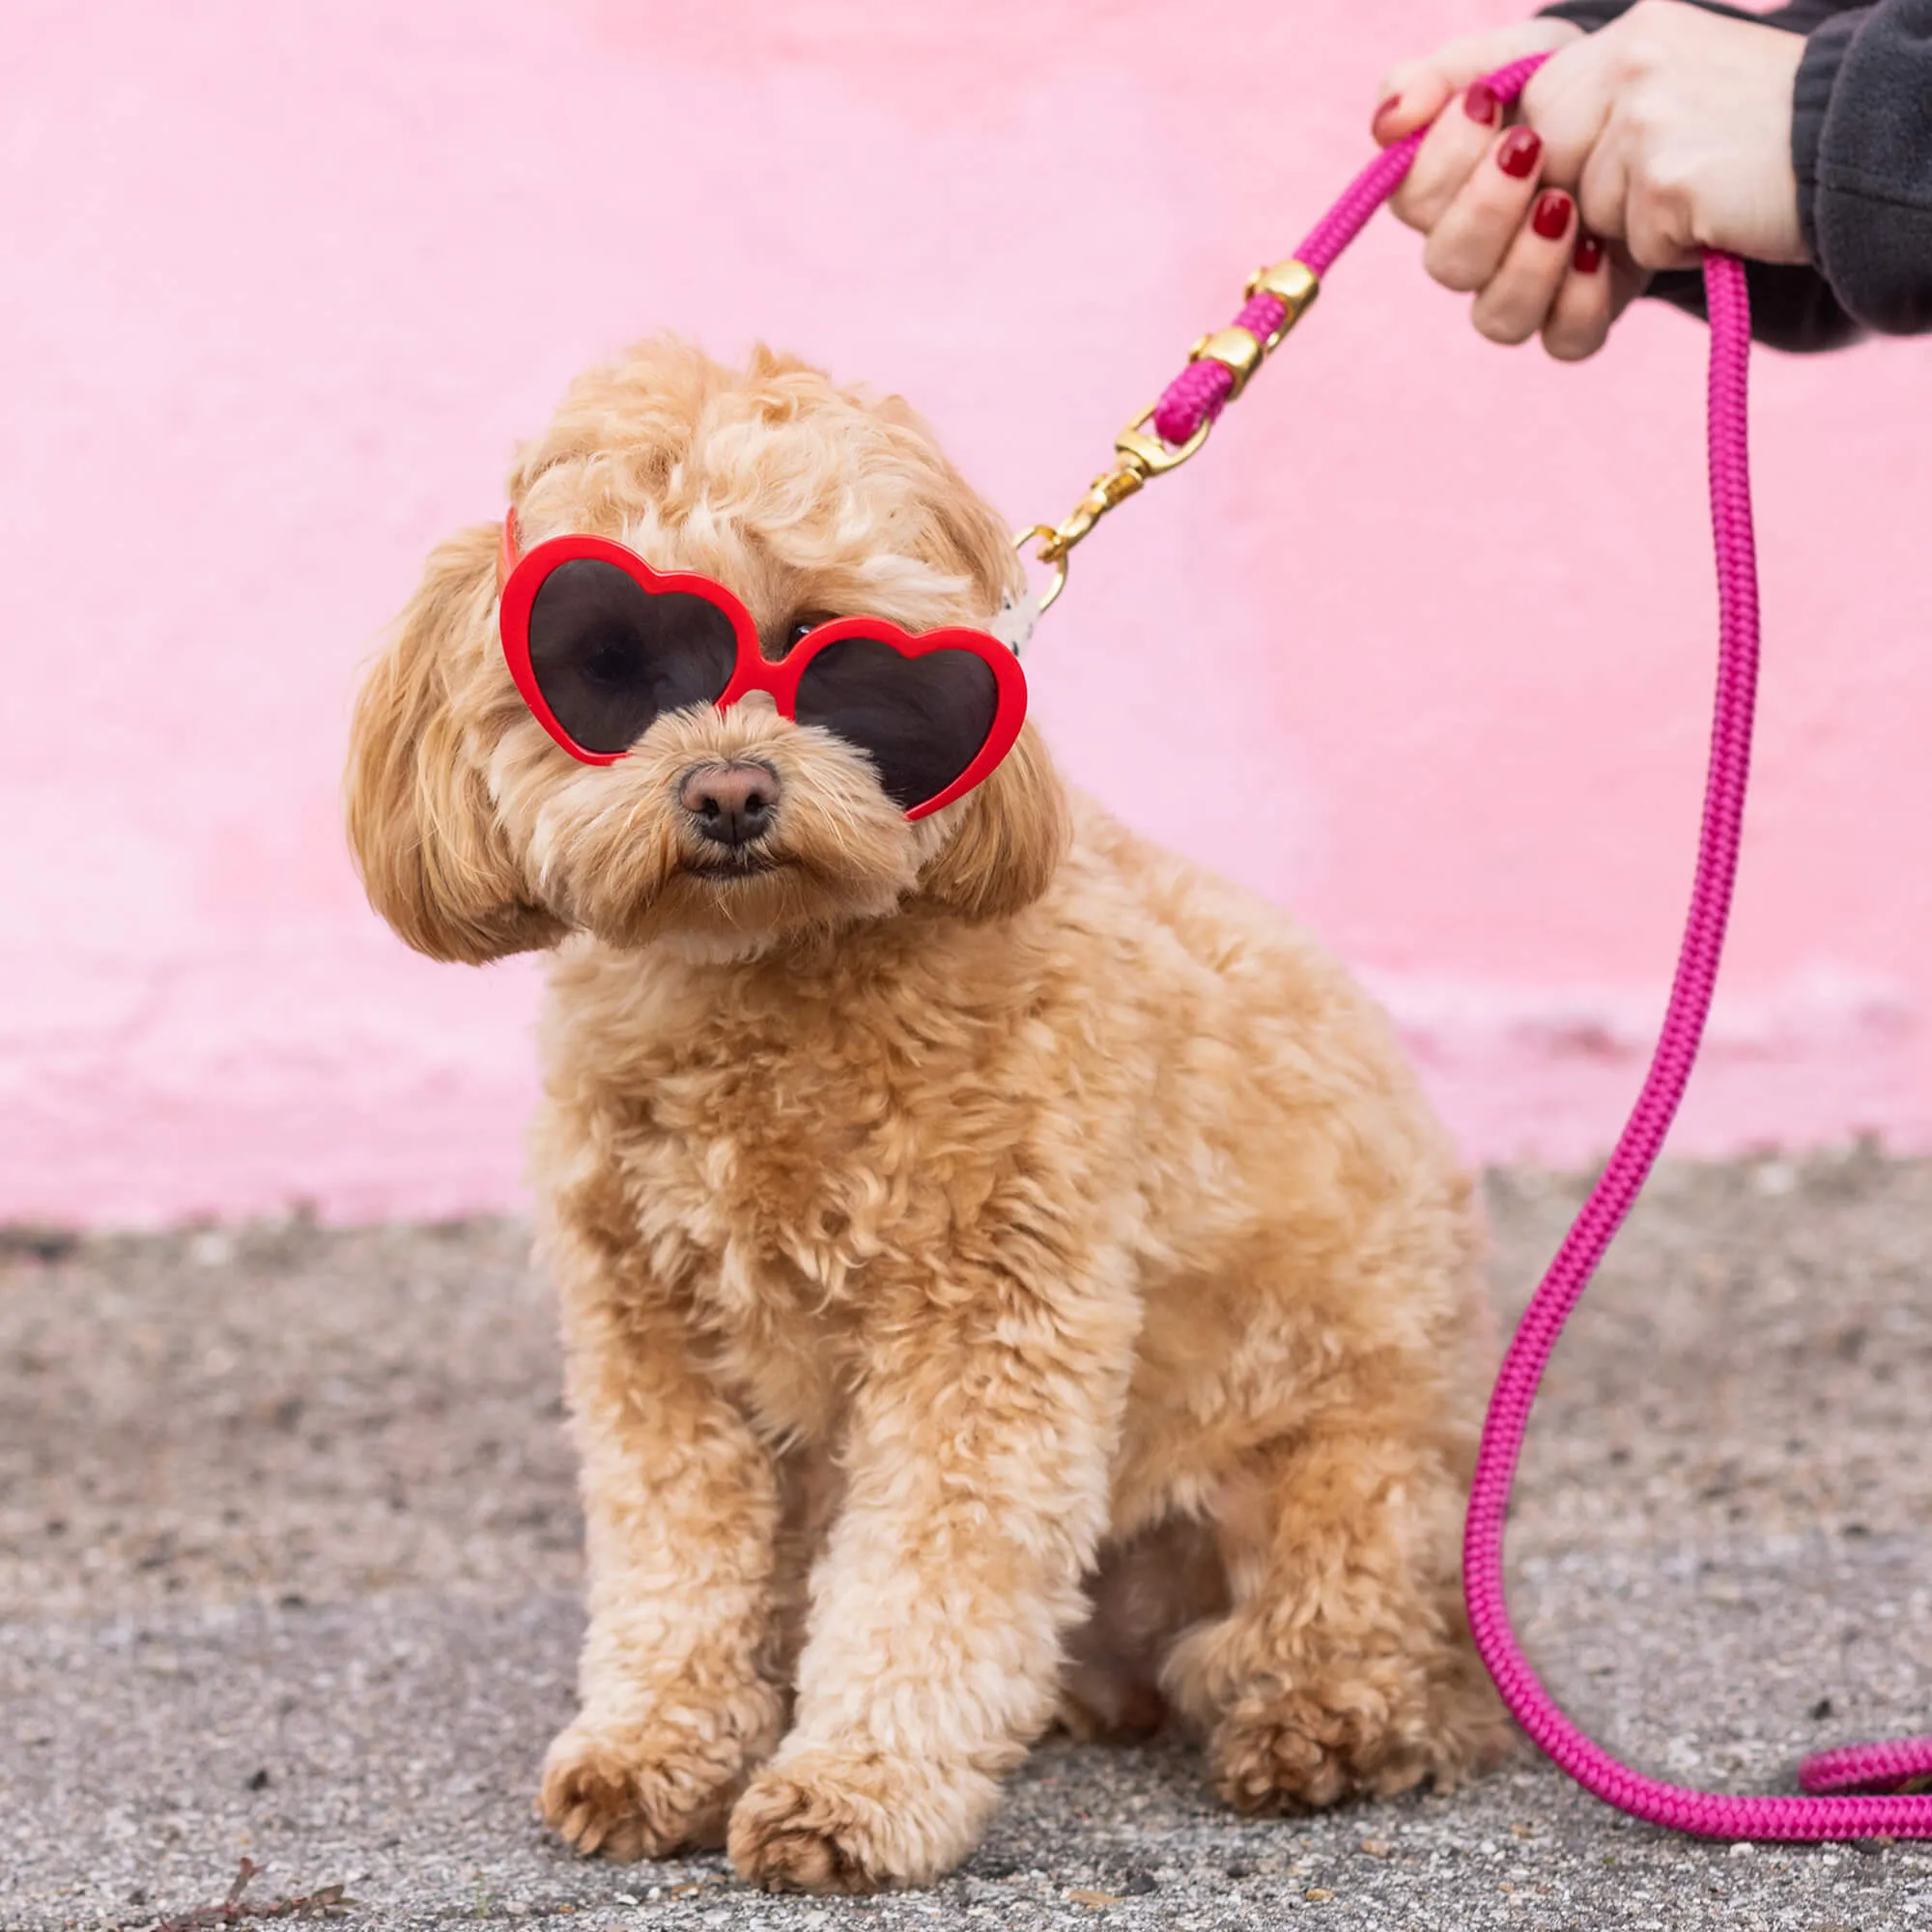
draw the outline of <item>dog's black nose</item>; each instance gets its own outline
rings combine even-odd
[[[723,846],[737,848],[758,839],[770,830],[781,788],[777,774],[768,766],[758,762],[736,761],[702,765],[686,774],[679,787],[679,802],[700,836]]]

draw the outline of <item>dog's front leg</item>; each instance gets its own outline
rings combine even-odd
[[[1006,1268],[987,1267],[982,1278],[884,1297],[846,1437],[846,1496],[812,1579],[808,1637],[799,1662],[794,1726],[771,1763],[755,1776],[730,1817],[729,1853],[744,1877],[781,1889],[857,1890],[929,1882],[955,1864],[975,1844],[1006,1773],[1052,1718],[1064,1634],[1085,1609],[1079,1584],[1105,1526],[1107,1479],[1131,1356],[1134,1321],[1128,1297],[1072,1267],[1048,1295]]]
[[[768,1633],[779,1498],[773,1463],[735,1406],[691,1362],[683,1321],[646,1293],[621,1291],[568,1250],[556,1262],[564,1304],[570,1404],[580,1454],[586,1526],[589,1624],[580,1662],[581,1715],[550,1747],[538,1804],[544,1818],[579,1850],[625,1860],[661,1856],[684,1843],[721,1841],[725,1817],[751,1768],[774,1747],[782,1722],[782,1698],[759,1668]]]

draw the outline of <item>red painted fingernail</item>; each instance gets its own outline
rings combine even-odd
[[[1463,96],[1464,111],[1470,119],[1484,126],[1495,126],[1500,116],[1500,103],[1493,90],[1486,81],[1476,80],[1467,87]]]
[[[1398,94],[1387,99],[1377,108],[1372,118],[1372,132],[1378,132],[1382,121],[1401,105],[1402,96]]]
[[[1540,157],[1542,143],[1540,136],[1527,127],[1518,127],[1508,131],[1496,150],[1496,162],[1504,173],[1516,179],[1526,179],[1535,170]]]
[[[1602,241],[1585,231],[1579,229],[1573,254],[1573,265],[1577,271],[1586,274],[1594,272],[1601,267],[1605,252]]]
[[[1532,213],[1532,226],[1538,237],[1553,241],[1560,240],[1568,229],[1571,211],[1570,197],[1561,190],[1549,189],[1539,195]]]

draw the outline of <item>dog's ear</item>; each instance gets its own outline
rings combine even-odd
[[[493,811],[483,772],[467,750],[463,701],[480,702],[484,680],[478,640],[491,635],[499,532],[490,525],[468,528],[437,549],[390,643],[371,671],[355,704],[347,781],[347,818],[350,842],[371,904],[410,946],[437,959],[475,963],[553,944],[564,929],[557,921],[521,897],[521,882]]]
[[[922,875],[920,896],[974,923],[1005,918],[1032,903],[1047,889],[1070,841],[1071,826],[1065,793],[1041,739],[1029,724],[994,773],[969,795],[957,831]]]

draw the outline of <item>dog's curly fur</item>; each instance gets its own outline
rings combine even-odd
[[[349,783],[351,835],[373,903],[412,946],[445,960],[554,948],[532,1165],[547,1256],[560,1291],[587,1526],[590,1607],[578,1718],[551,1746],[539,1804],[574,1846],[631,1859],[724,1836],[740,1872],[768,1886],[847,1890],[932,1880],[973,1847],[1007,1772],[1056,1715],[1087,1734],[1146,1730],[1171,1710],[1204,1737],[1216,1789],[1241,1810],[1291,1809],[1462,1776],[1498,1749],[1504,1725],[1469,1645],[1458,1599],[1458,1539],[1485,1344],[1471,1192],[1374,1007],[1287,918],[1068,799],[1032,727],[986,784],[925,821],[908,823],[857,753],[755,700],[665,718],[614,767],[573,763],[526,714],[497,646],[494,526],[443,544],[358,701]],[[740,373],[659,341],[580,380],[509,485],[526,540],[591,530],[731,585],[776,655],[799,613],[878,613],[911,630],[985,621],[1020,578],[1003,530],[909,412],[763,351]],[[693,763],[753,752],[783,781],[770,869],[727,878],[706,870],[676,789]]]

